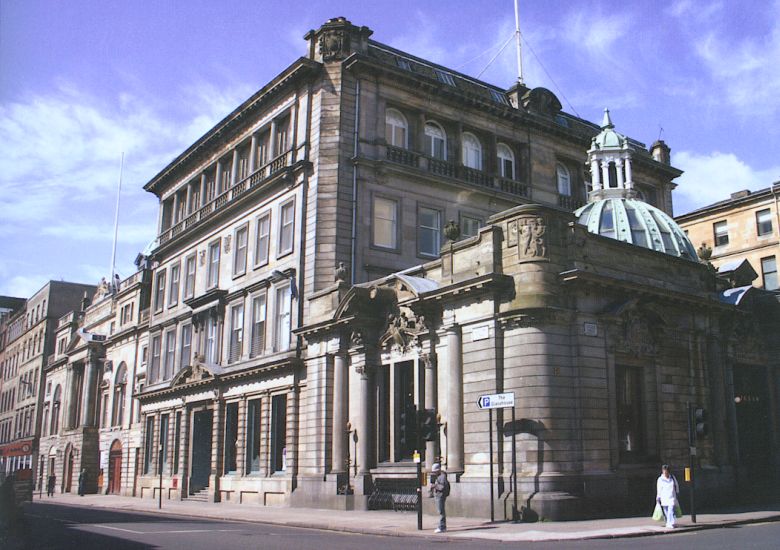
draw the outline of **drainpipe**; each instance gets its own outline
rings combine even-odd
[[[350,277],[351,285],[354,285],[356,281],[355,275],[356,271],[356,238],[357,216],[357,159],[359,151],[359,131],[360,109],[360,81],[358,77],[356,80],[356,98],[353,146],[352,201],[351,237],[350,266]]]

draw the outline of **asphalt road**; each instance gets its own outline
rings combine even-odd
[[[440,538],[395,537],[354,534],[254,523],[218,521],[109,510],[34,503],[26,507],[25,519],[12,533],[0,534],[0,547],[5,550],[28,549],[128,550],[143,549],[230,550],[267,549],[271,550],[312,549],[320,550],[385,549],[409,550],[419,548],[486,549],[528,548],[539,549],[578,549],[629,548],[633,550],[683,548],[687,550],[712,550],[722,548],[759,549],[777,549],[780,538],[780,523],[759,524],[649,537],[541,543],[505,543],[480,540],[456,540]]]

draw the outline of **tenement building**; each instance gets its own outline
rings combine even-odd
[[[17,480],[32,480],[39,488],[42,472],[40,467],[38,439],[43,398],[44,370],[47,356],[54,350],[54,333],[58,317],[78,304],[84,292],[94,292],[94,286],[60,281],[50,281],[7,316],[2,368],[3,380],[1,396],[0,431],[2,442],[0,453],[3,468],[7,474],[14,473]]]
[[[59,317],[56,330],[56,348],[47,360],[45,393],[42,403],[42,419],[40,427],[41,472],[46,484],[52,475],[56,492],[77,492],[81,473],[84,492],[134,495],[141,440],[138,405],[134,395],[144,384],[146,363],[150,288],[150,272],[142,269],[124,280],[116,279],[111,283],[102,280],[93,293],[85,293],[79,306]]]
[[[558,519],[647,505],[660,460],[681,466],[687,458],[686,404],[692,401],[710,410],[713,434],[699,444],[702,477],[714,493],[728,494],[743,466],[778,465],[778,425],[765,423],[766,456],[745,455],[740,435],[746,421],[734,411],[735,371],[746,361],[755,369],[750,388],[764,391],[763,407],[777,406],[778,356],[761,340],[768,323],[756,323],[751,311],[776,314],[760,289],[720,295],[720,284],[671,217],[675,170],[669,163],[669,149],[662,141],[648,147],[617,132],[607,111],[600,126],[567,114],[551,91],[517,84],[506,91],[372,40],[370,30],[336,17],[305,36],[309,51],[178,156],[144,187],[159,198],[158,240],[153,250],[147,364],[139,397],[142,433],[136,493],[143,497],[239,502],[249,505],[314,505],[345,509],[393,507],[414,483],[414,457],[419,454],[427,467],[440,459],[454,481],[450,503],[455,513],[485,516],[493,503],[504,518],[514,497],[531,513]],[[497,411],[493,425],[476,403],[480,394],[515,392],[515,424],[509,411]]]
[[[736,270],[753,270],[757,275],[753,284],[767,290],[779,290],[778,263],[780,256],[780,182],[775,182],[771,187],[752,192],[744,190],[733,193],[729,198],[677,217],[678,224],[688,233],[692,242],[700,245],[704,253],[721,274],[727,277],[732,276]]]

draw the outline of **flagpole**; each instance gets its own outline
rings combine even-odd
[[[121,189],[122,181],[123,168],[124,152],[121,152],[120,167],[116,202],[114,231],[111,262],[110,279],[109,285],[115,293],[118,289],[115,283],[115,276],[116,268],[115,270],[116,253],[118,233],[118,229],[120,206]]]
[[[515,27],[516,50],[517,61],[518,77],[518,84],[524,84],[523,79],[522,57],[521,52],[521,40],[519,20],[519,15],[518,0],[514,0],[515,17],[516,29]]]

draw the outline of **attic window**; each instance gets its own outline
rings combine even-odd
[[[490,91],[493,101],[506,105],[509,105],[508,101],[503,93],[491,89]]]
[[[404,70],[411,71],[411,67],[410,63],[405,59],[397,56],[396,61],[398,67]]]
[[[455,86],[455,82],[453,78],[450,74],[444,72],[437,69],[435,69],[436,76],[439,81],[450,86]]]

